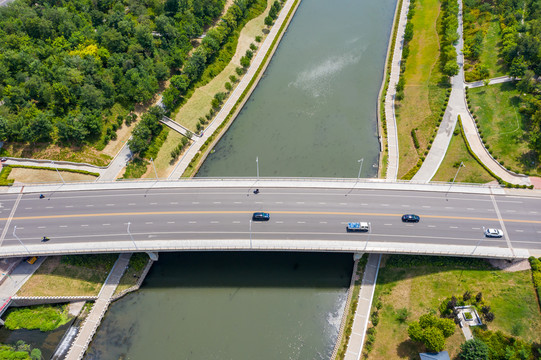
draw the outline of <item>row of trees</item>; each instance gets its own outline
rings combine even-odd
[[[457,53],[454,45],[457,43],[459,36],[457,32],[458,28],[458,2],[455,0],[442,0],[442,15],[441,30],[440,34],[442,39],[440,47],[440,61],[443,73],[450,77],[458,74],[459,68],[457,62]]]
[[[117,102],[128,108],[151,99],[158,89],[159,83],[169,78],[170,70],[181,69],[191,48],[190,40],[200,35],[204,27],[209,25],[220,13],[224,5],[224,0],[184,1],[148,1],[143,4],[135,0],[92,1],[88,0],[45,1],[16,1],[0,8],[0,112],[0,136],[3,141],[28,142],[43,142],[57,139],[66,143],[91,141],[102,133],[105,122],[104,113]]]
[[[415,0],[410,0],[410,3],[407,16],[407,23],[405,28],[403,44],[402,57],[400,65],[400,76],[396,86],[396,99],[400,101],[404,98],[405,78],[403,74],[406,68],[406,62],[409,55],[410,49],[409,43],[413,39],[414,29],[413,23],[411,21],[415,13],[415,8],[416,4]]]
[[[222,46],[227,40],[230,34],[233,32],[246,16],[250,7],[256,0],[237,0],[230,7],[217,26],[209,30],[198,47],[187,61],[180,75],[176,75],[171,78],[171,86],[163,92],[163,102],[167,109],[173,109],[176,104],[181,101],[186,92],[191,85],[199,80],[207,65],[214,60]]]
[[[454,334],[456,326],[454,322],[451,319],[439,318],[432,314],[425,314],[420,317],[419,321],[410,323],[408,327],[408,336],[414,341],[423,343],[428,350],[438,352],[443,350],[445,346],[445,339]]]

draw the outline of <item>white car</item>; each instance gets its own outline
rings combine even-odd
[[[502,230],[493,228],[490,228],[485,230],[485,236],[487,237],[496,238],[500,238],[504,235],[503,234]]]

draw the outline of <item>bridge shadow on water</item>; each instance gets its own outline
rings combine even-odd
[[[143,288],[150,289],[172,287],[245,287],[313,288],[326,288],[349,287],[353,266],[353,254],[276,252],[178,252],[176,253],[160,253],[158,261],[154,263],[143,284]]]

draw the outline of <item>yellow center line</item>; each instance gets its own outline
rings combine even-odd
[[[12,217],[11,220],[28,220],[51,219],[81,218],[121,216],[165,215],[185,215],[190,214],[194,215],[201,214],[250,214],[254,212],[250,211],[156,211],[154,212],[131,212],[109,213],[83,214],[49,215]],[[334,212],[312,211],[272,211],[271,214],[283,214],[306,215],[327,215],[331,216],[335,215],[354,216],[367,216],[390,217],[401,217],[403,214],[391,213],[376,213],[354,212]],[[498,221],[497,218],[474,217],[435,215],[421,215],[422,218],[448,219],[461,220],[494,221]],[[510,222],[541,224],[541,221],[533,220],[509,219],[503,219],[503,221]],[[0,221],[5,221],[9,218],[0,218]]]

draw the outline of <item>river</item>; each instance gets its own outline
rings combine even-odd
[[[86,359],[119,359],[262,360],[290,359],[301,360],[328,359],[334,346],[344,306],[353,263],[352,254],[250,253],[227,253],[161,253],[140,290],[112,304],[92,343]],[[364,159],[362,177],[376,177],[379,148],[377,137],[376,105],[396,0],[303,0],[264,76],[243,110],[203,165],[198,176],[255,176],[257,156],[261,176],[357,177],[361,159]]]
[[[377,173],[379,146],[377,135],[376,107],[396,0],[332,0],[303,0],[261,81],[237,118],[202,166],[198,174],[203,177],[240,176],[256,176],[256,156],[259,160],[260,176],[301,177],[357,177],[359,169],[359,159],[364,158],[362,177],[375,177]]]

